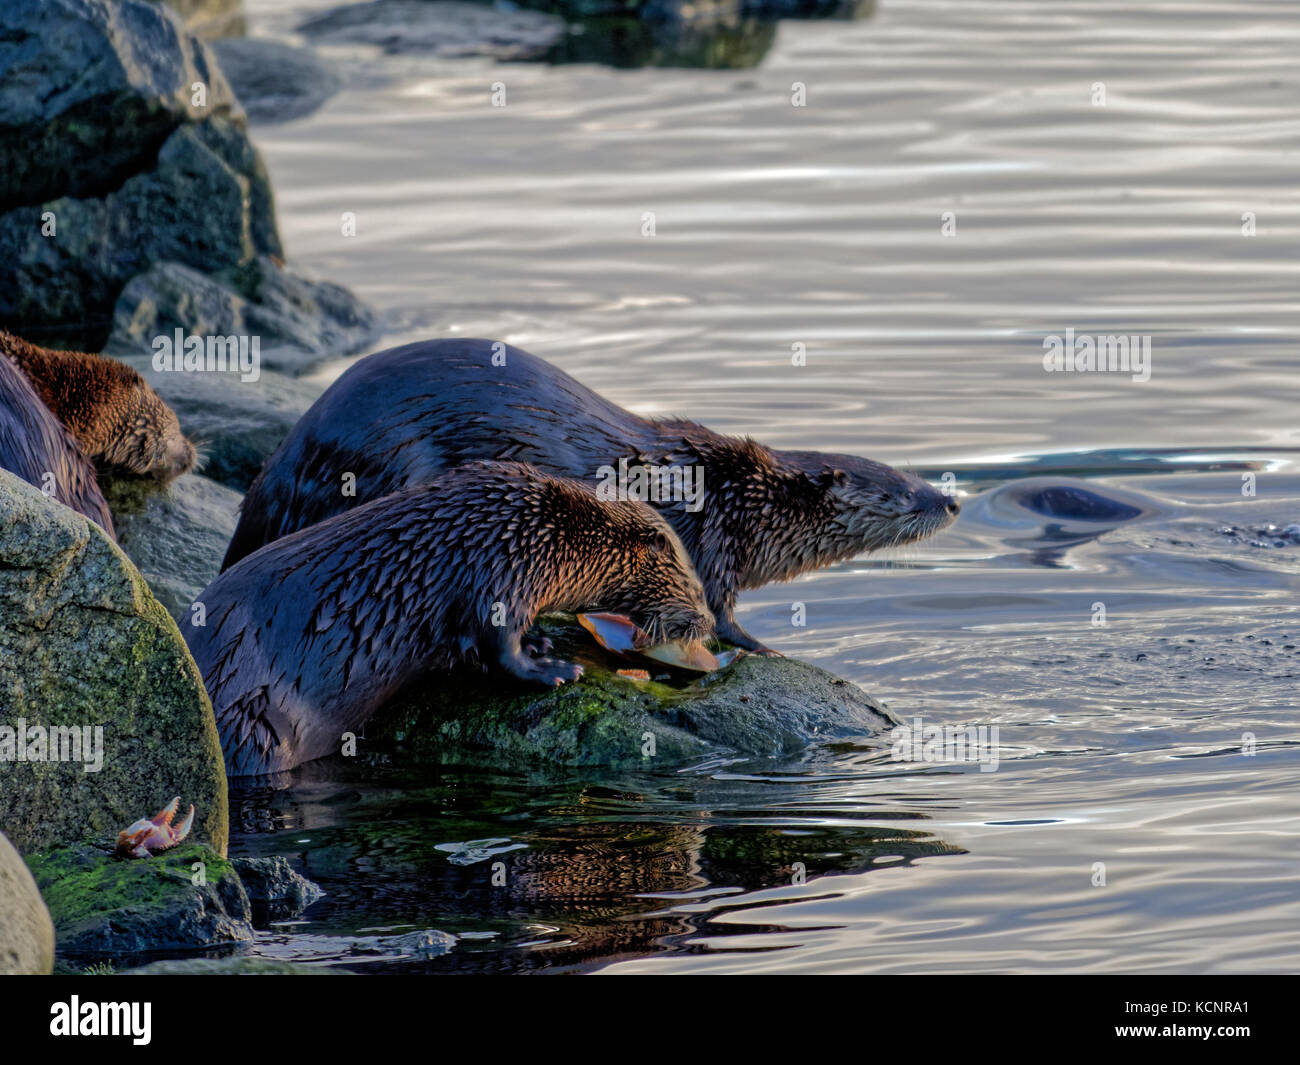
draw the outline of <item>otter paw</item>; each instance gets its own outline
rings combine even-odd
[[[567,682],[577,681],[583,674],[583,668],[580,664],[545,658],[534,658],[529,664],[528,679],[549,687],[558,687]]]
[[[535,658],[543,657],[553,649],[552,641],[547,637],[543,636],[537,637],[526,637],[521,639],[521,649],[529,656]]]

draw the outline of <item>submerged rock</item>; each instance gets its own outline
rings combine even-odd
[[[236,492],[197,474],[186,474],[164,487],[151,484],[112,482],[106,491],[117,522],[119,544],[147,581],[154,595],[182,628],[191,621],[190,608],[202,590],[215,578],[235,527],[241,496]]]
[[[634,15],[599,16],[581,21],[546,57],[554,63],[600,63],[621,68],[660,67],[746,70],[757,66],[770,50],[776,38],[777,23],[774,19],[750,17],[733,10],[724,16],[695,16],[687,18],[639,18]]]
[[[248,897],[232,864],[204,845],[186,843],[147,859],[119,861],[104,849],[85,843],[28,855],[27,862],[54,921],[59,956],[81,957],[92,954],[129,955],[163,951],[208,949],[250,942],[254,938]]]
[[[0,824],[22,853],[89,838],[110,838],[131,822],[152,815],[175,794],[197,807],[194,835],[224,853],[228,835],[228,808],[224,768],[211,706],[198,672],[176,626],[127,557],[97,526],[5,471],[0,471],[0,760]]]
[[[743,17],[773,19],[780,18],[848,18],[869,17],[875,10],[877,0],[518,0],[520,7],[556,13],[570,19],[581,20],[616,16],[647,21],[680,21],[703,20],[718,21]]]
[[[230,38],[212,42],[212,50],[217,56],[223,72],[233,87],[250,121],[256,123],[282,122],[303,117],[315,111],[342,88],[342,80],[313,50],[276,41],[257,38]]]
[[[47,974],[52,971],[54,955],[54,929],[50,915],[27,866],[4,835],[0,833],[0,975],[33,974]]]
[[[299,25],[298,32],[313,40],[330,43],[370,44],[381,47],[390,53],[413,52],[444,58],[487,56],[508,61],[541,57],[566,34],[564,19],[534,11],[508,10],[489,5],[451,0],[373,0],[349,5],[313,17]]]
[[[1058,476],[1017,478],[970,499],[963,509],[963,525],[972,532],[987,528],[997,539],[1021,546],[1036,565],[1058,566],[1068,552],[1131,524],[1149,521],[1163,512],[1164,507],[1156,498],[1101,482]]]
[[[222,958],[194,958],[158,961],[138,968],[131,969],[121,975],[167,976],[176,975],[264,975],[268,976],[301,975],[336,975],[327,968],[253,956],[236,955]]]
[[[239,857],[232,859],[232,864],[239,874],[253,909],[255,924],[259,926],[297,916],[325,894],[318,886],[292,869],[287,859],[281,856],[263,858]]]
[[[620,661],[594,647],[575,625],[548,618],[542,629],[554,641],[558,657],[581,662],[586,670],[581,681],[550,690],[526,687],[499,675],[458,671],[451,680],[445,675],[403,695],[366,726],[367,741],[394,742],[411,756],[439,761],[477,753],[495,760],[568,765],[673,765],[727,752],[740,756],[766,756],[793,753],[815,741],[871,734],[896,724],[889,712],[855,685],[807,663],[788,658],[745,656],[704,678],[638,681],[617,675],[618,668],[649,668],[654,676],[663,669],[654,662]]]

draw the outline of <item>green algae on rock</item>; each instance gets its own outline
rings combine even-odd
[[[186,843],[144,860],[117,860],[106,849],[83,843],[30,854],[26,859],[54,921],[58,954],[62,957],[106,953],[115,957],[159,951],[208,949],[250,942],[253,938],[250,903],[234,866],[206,845]]]
[[[435,675],[391,704],[366,726],[367,741],[395,742],[414,757],[448,760],[479,752],[498,760],[575,765],[672,765],[729,752],[742,757],[788,754],[819,740],[868,735],[896,724],[888,711],[853,684],[812,665],[789,658],[744,656],[717,672],[690,681],[637,681],[617,674],[620,668],[650,666],[657,677],[663,670],[657,663],[621,661],[599,650],[574,623],[548,617],[542,627],[561,657],[584,665],[583,679],[550,691],[526,687],[493,674]]]
[[[0,758],[0,824],[21,853],[93,838],[111,839],[126,825],[155,813],[175,794],[196,808],[194,836],[224,854],[228,837],[228,806],[224,766],[211,707],[197,669],[176,626],[124,553],[91,522],[5,471],[0,471]]]
[[[52,971],[54,956],[54,929],[49,912],[26,865],[5,836],[0,833],[0,975],[31,974],[47,974]]]

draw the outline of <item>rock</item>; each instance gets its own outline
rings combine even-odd
[[[293,975],[338,975],[323,967],[303,965],[290,962],[253,956],[236,956],[221,958],[197,958],[160,961],[125,972],[121,975],[169,976],[174,975],[266,975],[270,976]]]
[[[267,39],[233,37],[211,44],[222,70],[235,91],[250,121],[257,123],[284,122],[311,114],[341,89],[342,81],[312,50]]]
[[[432,929],[395,935],[366,935],[354,934],[326,935],[294,932],[290,943],[295,956],[333,964],[358,959],[376,960],[380,958],[425,960],[448,954],[458,941],[455,935]]]
[[[155,337],[173,338],[176,330],[198,337],[257,337],[258,367],[297,374],[313,370],[326,360],[358,352],[376,340],[381,329],[375,313],[339,285],[297,277],[266,256],[259,256],[244,266],[212,278],[176,262],[161,262],[131,280],[123,289],[114,312],[114,326],[106,348],[116,354],[152,351]]]
[[[5,176],[5,206],[35,205],[67,196],[101,196],[120,186],[125,179],[150,167],[164,142],[183,124],[223,116],[234,118],[239,112],[233,93],[205,47],[186,34],[175,17],[158,5],[140,0],[7,0],[0,8],[0,167]],[[205,105],[195,104],[192,85],[197,81],[208,87]]]
[[[183,18],[186,29],[191,33],[205,40],[212,41],[217,38],[240,36],[246,32],[246,24],[242,8],[242,0],[160,0],[168,7],[175,11]]]
[[[511,10],[458,0],[374,0],[366,3],[351,4],[308,19],[298,26],[298,31],[311,40],[326,43],[368,44],[378,46],[390,53],[414,52],[440,58],[487,56],[503,60],[540,58],[566,35],[566,24],[562,18],[534,11]]]
[[[453,949],[457,941],[456,936],[437,930],[425,930],[394,936],[378,937],[378,949],[384,952],[396,952],[420,958],[429,958],[443,955]]]
[[[734,5],[727,5],[733,9],[727,17],[699,16],[687,18],[639,18],[635,16],[600,16],[581,24],[567,35],[547,56],[548,61],[568,63],[600,63],[621,68],[660,67],[726,69],[749,69],[758,65],[770,50],[776,37],[776,20],[743,16]]]
[[[853,18],[870,16],[875,10],[877,0],[517,0],[520,7],[559,14],[569,20],[585,21],[605,18],[632,19],[647,22],[717,21],[747,19],[808,18]]]
[[[166,950],[198,950],[251,942],[254,938],[249,900],[231,864],[205,845],[186,843],[143,860],[118,860],[107,850],[85,843],[30,854],[27,862],[54,919],[59,957],[110,954],[114,957]]]
[[[154,814],[175,794],[196,808],[194,836],[224,854],[228,835],[228,808],[224,768],[211,707],[198,672],[176,626],[125,554],[91,523],[5,471],[0,471],[0,708],[0,759],[10,758],[0,766],[0,825],[22,853],[89,838],[112,838],[129,823]],[[77,754],[71,740],[89,736],[90,759],[16,761],[17,749],[38,757],[56,738],[49,728],[59,728],[60,754]]]
[[[1162,513],[1163,507],[1159,501],[1142,493],[1094,481],[1061,476],[1017,478],[971,498],[963,510],[963,524],[973,529],[986,528],[1000,539],[1028,546],[1037,565],[1057,565],[1064,552],[1134,522],[1146,522]]]
[[[215,578],[235,527],[241,495],[201,475],[185,474],[163,488],[149,482],[113,481],[108,488],[109,501],[118,521],[118,542],[147,581],[151,591],[182,628],[191,622],[190,607],[204,588]]]
[[[282,363],[359,350],[373,338],[377,324],[372,313],[340,287],[296,277],[283,269],[272,194],[265,166],[246,134],[246,117],[207,46],[186,34],[175,13],[145,0],[17,0],[0,10],[0,159],[11,193],[0,209],[0,260],[6,264],[6,284],[0,288],[0,324],[14,325],[47,345],[101,351],[116,324],[128,333],[115,341],[147,345],[171,321],[190,334],[262,333],[264,347],[283,347]],[[282,58],[267,56],[268,71],[281,71]]]
[[[11,283],[0,290],[0,319],[50,327],[65,321],[102,323],[97,334],[88,338],[88,350],[102,349],[117,299],[130,279],[159,261],[173,261],[206,272],[217,272],[249,263],[260,253],[281,254],[269,184],[261,159],[238,128],[227,119],[217,118],[182,127],[168,138],[157,155],[156,168],[133,177],[101,198],[65,198],[11,211],[0,217],[0,254],[10,266]],[[49,212],[56,230],[53,236],[42,235],[42,213]]]
[[[273,921],[280,921],[297,916],[325,894],[318,886],[292,869],[287,859],[281,856],[261,858],[245,857],[233,858],[232,863],[239,875],[253,908],[255,924],[261,928]]]
[[[499,675],[459,671],[453,684],[442,678],[425,689],[404,694],[366,725],[366,742],[397,743],[410,755],[435,761],[460,758],[468,751],[508,762],[622,766],[679,764],[726,752],[748,757],[794,753],[814,741],[872,734],[897,724],[887,710],[852,684],[812,665],[792,659],[746,656],[704,678],[668,683],[635,681],[616,675],[619,668],[651,666],[652,675],[663,668],[652,662],[625,662],[601,653],[575,625],[547,618],[542,630],[553,640],[557,656],[584,664],[585,673],[580,682],[545,691],[509,682]]]
[[[49,913],[30,872],[17,852],[4,836],[0,833],[0,975],[33,974],[48,974],[52,971],[54,955],[54,927]]]

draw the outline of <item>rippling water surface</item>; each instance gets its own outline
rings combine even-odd
[[[307,766],[286,791],[245,795],[237,851],[287,854],[330,893],[300,921],[263,938],[262,952],[373,970],[838,971],[1293,971],[1300,967],[1300,732],[1295,691],[1300,661],[1300,533],[1297,409],[1297,241],[1300,236],[1300,12],[1291,3],[896,3],[856,21],[782,22],[755,69],[635,69],[385,56],[361,48],[328,50],[349,87],[312,117],[253,130],[270,167],[290,256],[357,291],[391,316],[391,343],[433,335],[497,336],[548,358],[616,401],[645,414],[677,413],[778,446],[857,452],[957,483],[968,499],[956,526],[907,553],[861,559],[743,597],[739,620],[760,639],[858,682],[907,720],[999,728],[998,766],[898,763],[884,738],[810,750],[796,761],[723,762],[669,773],[490,772],[470,767]],[[1151,336],[1152,376],[1044,373],[1043,337],[1065,332]],[[444,956],[369,949],[370,937],[433,927],[462,936]],[[281,33],[320,2],[253,0],[252,31]],[[1124,505],[1084,521],[1056,505],[1086,489]],[[487,869],[502,854],[511,884],[493,889]],[[339,235],[342,211],[357,213],[357,236]],[[491,107],[492,82],[506,82],[508,106]],[[790,106],[794,81],[807,84],[807,107]],[[791,626],[792,603],[806,604],[807,626]]]

